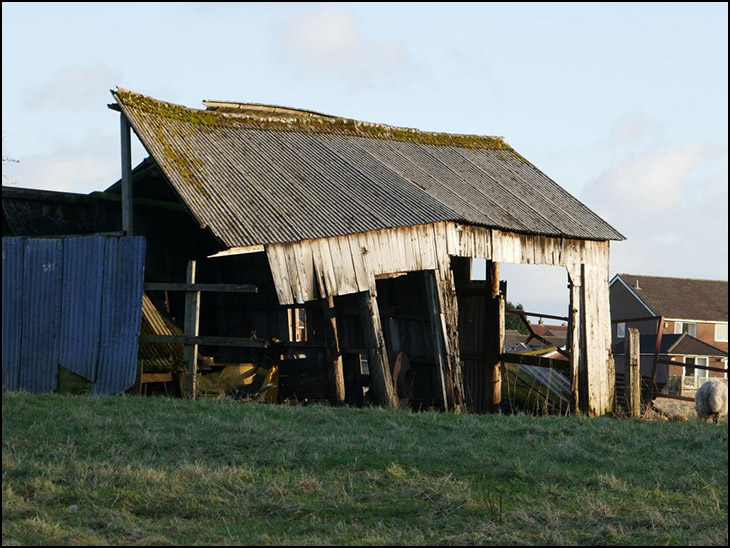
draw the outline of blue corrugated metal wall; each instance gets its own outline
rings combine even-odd
[[[2,275],[2,391],[22,390],[33,393],[55,391],[57,384],[58,365],[62,365],[92,382],[92,393],[110,395],[121,393],[131,387],[135,380],[143,285],[145,242],[143,237],[88,236],[59,238],[3,238]]]

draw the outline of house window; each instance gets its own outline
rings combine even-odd
[[[674,322],[674,333],[679,334],[686,333],[693,337],[696,337],[696,327],[697,327],[696,323],[682,322]]]
[[[715,324],[715,341],[720,342],[728,342],[728,323],[722,324]]]
[[[617,324],[617,330],[616,334],[617,338],[622,339],[620,338],[625,338],[625,335],[626,323],[622,322]]]

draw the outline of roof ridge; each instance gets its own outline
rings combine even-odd
[[[419,143],[440,146],[454,146],[473,149],[477,148],[506,150],[518,158],[523,159],[501,136],[489,136],[425,131],[418,129],[370,122],[318,113],[313,111],[253,103],[240,103],[203,101],[212,105],[242,105],[241,110],[246,110],[246,106],[265,107],[261,110],[270,116],[255,115],[249,110],[245,112],[236,112],[237,108],[221,107],[217,109],[197,109],[160,100],[121,87],[111,93],[121,106],[144,111],[152,114],[188,122],[205,127],[223,127],[229,125],[245,125],[255,129],[286,131],[294,132],[299,131],[317,133],[348,134],[361,137]],[[285,116],[299,112],[303,116]]]
[[[680,280],[708,282],[723,282],[727,284],[728,280],[717,279],[697,278],[689,278],[673,276],[666,276],[648,275],[638,274],[622,273],[618,273],[617,276],[622,277],[628,276],[632,277],[645,278],[655,278],[676,280]]]

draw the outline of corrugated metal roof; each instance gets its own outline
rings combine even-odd
[[[120,393],[132,386],[136,377],[145,248],[144,237],[110,237],[92,236],[59,238],[3,238],[2,332],[3,390],[22,390],[32,393],[56,391],[59,365],[93,382],[92,393],[111,395]]]
[[[266,108],[246,109],[198,110],[159,101],[121,89],[113,94],[135,131],[195,217],[230,247],[288,242],[443,221],[454,221],[525,233],[599,240],[624,239],[618,232],[509,147],[501,138],[424,132],[325,116],[297,115],[294,109],[285,110],[288,118],[276,111],[266,118]]]

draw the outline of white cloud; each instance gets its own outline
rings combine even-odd
[[[43,107],[52,108],[88,108],[90,104],[109,102],[110,96],[108,91],[122,81],[122,72],[101,63],[97,63],[86,67],[70,66],[60,69],[48,80],[38,88],[26,92],[25,106],[33,108]]]
[[[279,54],[285,62],[294,65],[302,77],[330,77],[339,80],[353,90],[366,89],[403,81],[418,70],[406,49],[404,42],[397,40],[379,40],[368,37],[362,30],[359,21],[351,11],[338,7],[328,7],[290,19],[278,29]]]
[[[592,202],[601,204],[606,209],[614,209],[618,212],[653,212],[654,214],[678,207],[684,199],[688,196],[691,182],[690,175],[705,162],[713,158],[716,154],[703,144],[692,143],[678,146],[667,147],[634,155],[606,170],[587,186],[586,192],[592,198]]]
[[[728,178],[726,166],[718,172],[719,159],[727,154],[702,144],[691,143],[677,146],[667,146],[631,156],[606,170],[587,186],[585,193],[586,203],[593,204],[595,211],[626,236],[627,241],[612,244],[611,272],[630,272],[652,275],[726,279],[728,270]]]
[[[662,128],[660,123],[645,114],[641,112],[631,112],[622,115],[616,119],[610,131],[606,142],[613,145],[619,145],[644,139],[656,136]]]

